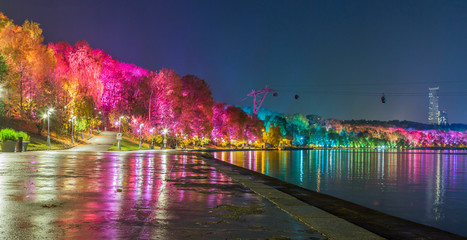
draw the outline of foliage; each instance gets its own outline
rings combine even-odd
[[[7,66],[7,75],[5,84],[8,94],[8,104],[14,106],[13,115],[19,114],[21,118],[27,117],[31,119],[35,118],[39,107],[43,107],[43,104],[47,104],[50,99],[45,99],[46,92],[42,87],[46,81],[50,78],[51,70],[54,66],[53,61],[53,57],[49,52],[46,46],[42,44],[43,40],[42,31],[38,23],[31,22],[26,20],[22,26],[17,26],[10,22],[4,25],[0,33],[0,54],[4,56]]]
[[[427,125],[404,121],[379,122],[362,120],[342,121],[322,118],[316,115],[290,114],[274,113],[262,107],[255,117],[251,107],[241,108],[214,101],[208,84],[197,76],[189,75],[181,77],[172,69],[165,68],[157,71],[150,71],[131,64],[121,62],[99,49],[93,49],[86,41],[79,41],[72,46],[65,42],[43,44],[42,30],[37,23],[26,21],[20,26],[16,25],[0,12],[0,83],[3,89],[0,107],[0,114],[15,118],[26,118],[37,125],[40,134],[43,124],[41,116],[48,109],[52,107],[56,110],[51,118],[51,127],[57,132],[71,131],[70,120],[72,116],[76,118],[75,128],[77,132],[101,125],[109,127],[118,128],[115,124],[122,115],[121,128],[126,136],[141,137],[147,140],[155,139],[156,143],[160,144],[163,138],[162,131],[167,130],[165,138],[171,143],[197,146],[211,143],[225,146],[267,143],[277,146],[285,142],[300,146],[355,147],[461,147],[467,145],[466,129],[465,125],[436,128]]]
[[[182,87],[181,91],[182,97],[182,104],[183,114],[181,115],[182,126],[181,124],[182,131],[192,137],[197,136],[209,136],[213,128],[211,121],[213,114],[212,108],[214,104],[211,92],[207,83],[204,81],[193,75],[188,75],[181,78]]]
[[[84,131],[86,130],[88,125],[89,125],[89,120],[85,118],[80,118],[75,121],[76,123],[75,127],[76,131]]]
[[[0,100],[0,117],[2,117],[6,116],[8,109],[7,111],[7,106],[4,102]],[[1,95],[1,91],[0,93]]]
[[[23,141],[28,141],[30,140],[30,136],[26,133],[22,131],[18,131],[20,132],[16,132],[16,136],[17,138],[22,137],[23,139]]]
[[[13,141],[17,141],[17,136],[15,130],[10,128],[0,129],[0,140],[3,141],[9,140]]]
[[[0,83],[3,83],[4,77],[8,72],[7,71],[7,67],[6,58],[2,55],[0,55]]]

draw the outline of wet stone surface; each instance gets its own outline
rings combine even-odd
[[[149,151],[125,153],[109,152],[63,152],[36,152],[9,154],[0,154],[0,238],[5,239],[322,239],[321,235],[315,232],[277,208],[276,206],[207,164],[198,155],[159,153]]]

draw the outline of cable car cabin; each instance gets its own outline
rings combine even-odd
[[[299,96],[297,93],[295,96],[295,100],[298,100]]]
[[[386,101],[384,94],[381,98],[381,102],[384,104]]]

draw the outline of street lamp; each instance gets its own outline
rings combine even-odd
[[[48,126],[47,137],[47,141],[46,145],[49,147],[51,146],[50,137],[50,117],[51,113],[55,110],[53,108],[49,108],[51,109],[48,109],[46,114],[43,115],[44,118],[48,117],[47,118]]]
[[[164,145],[164,149],[166,149],[166,142],[167,144],[166,136],[168,132],[168,130],[169,129],[165,128],[162,130],[162,134],[164,135],[164,141],[163,139]]]
[[[140,135],[139,140],[139,149],[143,148],[142,147],[142,128],[144,125],[145,124],[140,124],[139,131]]]
[[[117,142],[118,140],[117,146],[118,150],[121,150],[121,145],[120,140],[121,136],[120,132],[121,134],[121,119],[125,118],[123,117],[125,116],[120,116],[118,120],[118,121],[115,122],[115,124],[119,126],[119,133],[117,137]]]

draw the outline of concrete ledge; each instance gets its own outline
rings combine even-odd
[[[230,177],[234,180],[249,188],[256,193],[267,199],[284,211],[298,220],[302,222],[312,229],[322,234],[329,239],[385,239],[377,235],[351,223],[319,209],[303,202],[292,196],[267,185],[256,182],[250,178],[234,172],[229,168],[210,162],[209,164]]]
[[[329,195],[316,192],[300,187],[260,173],[237,166],[212,158],[206,158],[200,154],[198,156],[203,157],[208,164],[225,173],[230,177],[248,187],[253,191],[274,203],[283,210],[331,239],[380,239],[384,238],[391,239],[466,239],[466,238],[446,231],[393,216],[349,202]],[[295,199],[296,204],[290,199]]]

